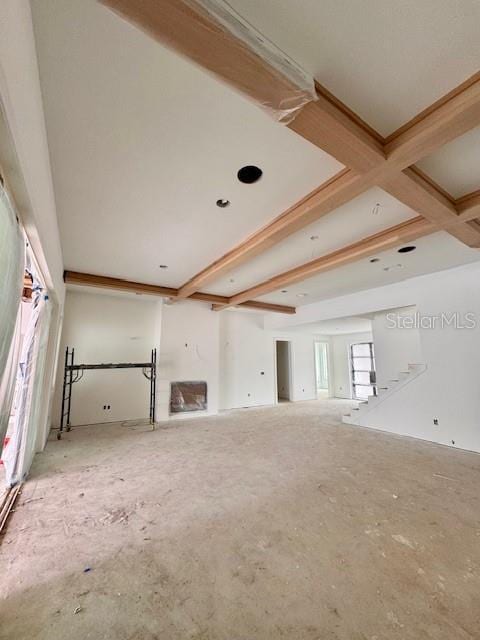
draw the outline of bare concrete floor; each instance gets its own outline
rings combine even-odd
[[[178,640],[239,640],[287,638],[291,640],[456,640],[480,638],[480,456],[342,424],[340,418],[346,403],[315,401],[234,412],[217,417],[175,422],[152,433],[145,428],[116,425],[77,428],[60,442],[53,440],[38,458],[0,547],[0,638],[11,640]]]

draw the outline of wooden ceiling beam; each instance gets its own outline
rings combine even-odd
[[[387,157],[388,163],[391,168],[403,169],[428,156],[441,147],[474,128],[480,125],[480,74],[477,73],[470,79],[461,85],[461,90],[457,89],[450,93],[450,97],[446,101],[443,97],[433,105],[420,117],[416,117],[413,122],[397,135],[393,134],[391,141],[386,144],[384,148]]]
[[[117,278],[110,277],[78,272],[68,270],[64,272],[64,280],[66,284],[99,288],[120,291],[151,295],[175,299],[179,289],[130,281]],[[251,300],[247,300],[242,302],[239,306],[267,312],[273,312],[289,314],[295,314],[296,310],[295,307],[290,306],[266,303]],[[211,303],[218,305],[226,305],[229,301],[229,297],[200,292],[196,292],[190,299]]]
[[[324,96],[317,92],[317,100],[304,105],[293,121],[287,125],[290,129],[327,153],[349,168],[360,173],[365,173],[384,164],[386,159],[385,152],[381,143],[336,105]]]
[[[480,190],[478,190],[459,198],[456,202],[456,207],[458,212],[459,218],[464,221],[470,221],[476,219],[480,219]]]
[[[68,270],[64,270],[64,282],[68,284],[122,291],[166,297],[174,297],[176,294],[176,289],[162,286],[136,282],[117,278]]]
[[[237,90],[263,105],[280,105],[286,96],[295,101],[295,95],[301,93],[293,82],[273,66],[266,64],[260,55],[240,39],[236,37],[217,19],[198,3],[184,0],[100,0],[100,2],[111,9],[121,17],[132,23],[161,43],[187,58],[205,70],[213,74]]]
[[[368,183],[368,179],[349,170],[343,170],[279,216],[203,270],[197,274],[179,289],[178,299],[182,299],[190,296],[200,288],[205,286],[228,271],[272,247],[285,238],[322,217],[363,192],[374,183]]]
[[[338,100],[317,84],[315,101],[306,102],[287,125],[290,129],[344,164],[347,168],[193,277],[179,289],[176,299],[190,297],[203,286],[249,259],[270,248],[293,233],[354,198],[375,185],[379,185],[440,229],[444,229],[469,246],[480,247],[479,225],[470,219],[471,210],[457,210],[455,203],[427,180],[421,178],[411,165],[457,137],[480,124],[480,74],[476,74],[413,119],[385,140],[366,125]],[[101,0],[104,4],[166,45],[180,53],[263,106],[278,107],[285,98],[292,99],[297,89],[280,71],[231,32],[194,0]]]
[[[393,196],[436,225],[438,229],[443,229],[468,246],[475,248],[480,248],[480,231],[474,226],[470,225],[460,217],[456,205],[426,181],[415,171],[407,169],[402,172],[395,173],[382,182],[380,186]]]
[[[282,240],[376,185],[381,187],[413,210],[453,235],[470,247],[479,247],[480,238],[477,228],[463,219],[470,214],[459,217],[452,198],[426,178],[422,178],[422,172],[410,165],[465,131],[480,124],[480,75],[476,76],[433,106],[404,127],[397,137],[393,136],[382,152],[380,138],[350,114],[347,108],[317,85],[318,101],[305,105],[288,127],[350,168],[339,173],[270,223],[209,265],[179,288],[179,297],[183,298],[257,255],[269,249]],[[421,144],[416,144],[417,137]]]
[[[247,290],[229,298],[228,304],[216,304],[211,308],[219,310],[240,304],[244,297],[258,297],[318,274],[360,259],[376,251],[382,251],[438,231],[441,222],[449,233],[464,243],[475,248],[480,248],[480,211],[480,189],[455,201],[441,193],[416,170],[409,169],[392,176],[390,181],[382,185],[386,190],[399,199],[407,203],[412,198],[416,199],[417,207],[423,215],[374,235],[327,255],[276,276]],[[419,191],[415,192],[418,184]]]
[[[422,217],[417,217],[365,238],[359,241],[280,274],[231,297],[226,305],[213,305],[214,310],[219,310],[240,304],[245,300],[262,296],[282,288],[305,280],[311,277],[356,261],[380,251],[388,250],[406,242],[409,242],[431,233],[435,230],[434,225]]]
[[[183,55],[199,66],[215,75],[232,87],[251,98],[256,103],[281,112],[282,106],[294,101],[302,90],[276,68],[225,27],[199,4],[191,0],[101,0],[102,3],[155,38],[163,44]],[[364,172],[382,163],[385,159],[383,145],[352,118],[345,114],[325,95],[315,90],[312,83],[312,91],[316,94],[317,100],[304,105],[289,127],[352,169]],[[269,58],[273,55],[267,51]]]

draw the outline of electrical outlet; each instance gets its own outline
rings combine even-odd
[[[434,418],[433,420],[433,424],[436,426],[438,426],[439,422],[437,418]]]

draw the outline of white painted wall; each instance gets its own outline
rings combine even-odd
[[[296,401],[316,399],[317,395],[316,388],[314,341],[313,334],[290,333],[286,332],[279,336],[275,333],[276,337],[289,339],[291,343],[292,371],[292,376],[293,380],[292,389],[291,400]]]
[[[156,346],[158,314],[158,301],[145,297],[132,298],[73,291],[67,291],[64,320],[61,342],[54,406],[53,424],[58,426],[60,418],[65,349],[67,345],[75,348],[75,363],[137,362],[149,362],[151,349]],[[73,425],[148,418],[149,408],[149,383],[142,374],[141,370],[102,370],[85,372],[83,379],[74,385],[71,421]],[[111,404],[111,411],[103,411],[103,404]]]
[[[221,404],[222,409],[275,404],[276,400],[275,339],[288,340],[291,344],[291,358],[292,378],[291,401],[312,399],[316,398],[314,358],[314,335],[306,333],[264,330],[263,317],[258,314],[248,313],[240,311],[232,311],[220,314],[221,327],[220,332],[222,383]]]
[[[316,399],[314,344],[319,340],[329,343],[329,370],[333,394],[339,397],[350,397],[349,347],[352,342],[371,340],[371,333],[359,333],[330,337],[295,331],[280,331],[264,329],[262,315],[242,311],[212,312],[207,304],[187,301],[166,305],[146,297],[121,297],[77,290],[67,292],[64,328],[59,359],[59,377],[56,388],[54,423],[58,423],[64,351],[67,344],[76,348],[76,362],[141,361],[148,359],[151,347],[158,347],[158,383],[167,389],[171,380],[206,380],[208,387],[208,414],[225,409],[276,404],[275,344],[278,339],[290,342],[291,372],[291,401]],[[72,423],[79,424],[147,417],[148,383],[137,371],[86,372],[84,379],[76,385],[72,410]],[[111,404],[111,412],[103,412],[103,404]],[[159,419],[168,419],[168,412],[159,413]],[[188,414],[192,417],[205,414],[200,412]]]
[[[364,425],[383,430],[480,452],[480,377],[478,373],[480,358],[480,262],[432,274],[310,305],[300,313],[300,321],[309,322],[338,317],[380,312],[400,307],[416,306],[421,318],[439,318],[443,312],[449,317],[456,312],[460,322],[468,319],[470,312],[477,323],[474,329],[463,329],[450,326],[430,328],[419,328],[420,361],[426,364],[427,370],[365,414]],[[271,315],[270,325],[278,324]],[[279,324],[289,326],[283,318]],[[386,348],[394,342],[386,340]],[[403,340],[416,342],[407,336]],[[434,425],[433,420],[438,419],[438,425]],[[387,353],[386,360],[392,357]]]
[[[476,329],[456,329],[451,326],[419,329],[423,361],[427,364],[427,371],[364,417],[369,426],[475,451],[480,451],[480,378],[478,374],[478,367],[480,360],[480,299],[479,292],[480,265],[472,265],[468,268],[461,268],[410,281],[414,296],[418,299],[417,308],[423,318],[439,317],[443,313],[450,314],[457,313],[461,323],[472,315],[476,322]],[[438,419],[438,425],[434,425],[434,419]],[[403,329],[406,333],[412,329]]]
[[[420,341],[420,333],[418,329],[402,330],[394,325],[394,316],[413,321],[417,308],[415,306],[387,311],[383,311],[375,314],[372,322],[372,326],[377,376],[377,382],[381,386],[393,379],[397,379],[399,372],[407,371],[409,364],[418,364],[423,363],[423,359]]]
[[[331,337],[331,353],[333,361],[334,391],[334,396],[338,398],[343,398],[350,399],[352,396],[350,362],[350,348],[352,344],[360,342],[371,342],[373,339],[371,332],[364,332],[348,334],[336,335]]]
[[[121,297],[81,291],[69,291],[66,298],[64,327],[59,358],[59,373],[56,389],[54,421],[57,425],[60,409],[64,351],[67,344],[75,347],[75,362],[95,362],[142,361],[149,356],[151,347],[159,345],[158,366],[158,387],[177,380],[206,380],[208,387],[208,414],[214,414],[223,409],[276,404],[275,339],[288,340],[291,345],[291,360],[292,376],[291,397],[292,401],[315,398],[314,335],[292,332],[273,332],[264,330],[262,314],[239,312],[213,313],[207,304],[186,301],[168,305],[142,297]],[[87,372],[83,380],[76,384],[72,408],[72,424],[96,423],[113,420],[135,419],[148,416],[148,382],[136,371]],[[113,407],[108,413],[103,411],[104,403]],[[193,418],[205,412],[187,414]],[[169,416],[159,412],[159,420]]]
[[[198,380],[207,382],[207,394],[208,408],[207,412],[188,413],[189,418],[198,415],[213,414],[218,412],[219,404],[219,378],[220,356],[219,349],[220,313],[210,311],[210,305],[190,302],[177,302],[171,305],[163,305],[161,344],[158,377],[162,380],[175,381]]]
[[[274,343],[271,334],[263,329],[263,323],[261,315],[241,312],[230,311],[220,314],[221,332],[220,330],[222,361],[222,397],[221,408],[224,409],[274,404],[276,401],[274,363]]]

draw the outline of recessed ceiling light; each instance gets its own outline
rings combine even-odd
[[[383,268],[384,271],[388,271],[398,269],[402,269],[403,267],[403,265],[399,263],[397,264],[388,266]]]
[[[235,279],[234,278],[230,278],[229,282],[232,283],[236,282],[235,281]]]
[[[371,258],[370,261],[370,263],[375,263],[380,261],[380,259],[378,258]]]
[[[320,237],[317,235],[312,235],[311,237],[310,235],[310,240],[313,241],[317,240]]]
[[[285,294],[286,293],[289,291],[285,290],[281,290],[281,293]]]
[[[408,253],[414,251],[416,248],[416,246],[410,245],[412,246],[408,246],[402,247],[398,249],[398,253]]]
[[[259,167],[252,165],[248,165],[243,167],[237,172],[237,176],[239,181],[245,184],[252,184],[258,181],[261,177],[263,173]]]
[[[159,267],[161,269],[168,269],[168,265],[162,264],[160,264]]]
[[[221,198],[216,201],[216,205],[221,208],[225,208],[229,206],[230,205],[230,201],[226,199]]]
[[[298,293],[297,296],[299,298],[303,298],[308,296],[308,293]]]

